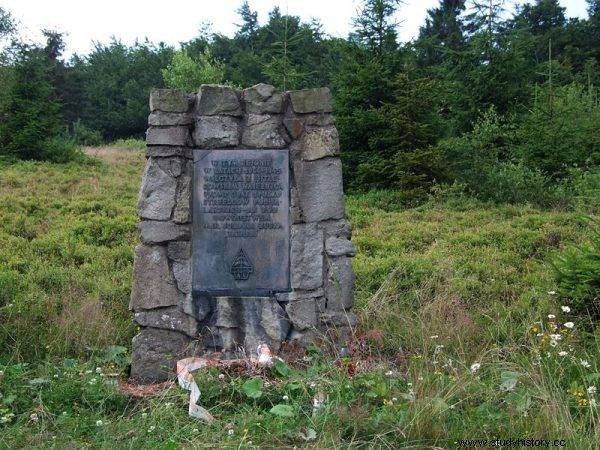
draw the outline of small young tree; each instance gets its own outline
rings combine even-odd
[[[181,89],[187,92],[193,92],[197,91],[201,84],[216,83],[222,83],[224,80],[224,65],[218,61],[213,59],[209,49],[207,47],[197,59],[193,59],[186,51],[180,51],[175,53],[171,62],[167,68],[162,70],[162,74],[166,87]]]

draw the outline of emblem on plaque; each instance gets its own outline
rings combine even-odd
[[[243,249],[241,248],[235,257],[231,266],[230,271],[233,276],[235,280],[240,281],[248,280],[249,276],[253,273],[253,268],[252,264],[246,255]]]

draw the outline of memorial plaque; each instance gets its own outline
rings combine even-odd
[[[192,275],[194,293],[207,293],[211,295],[225,295],[254,296],[290,290],[289,210],[289,173],[288,150],[243,150],[194,150],[194,157]]]

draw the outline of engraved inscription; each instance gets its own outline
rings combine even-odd
[[[194,150],[193,246],[193,287],[195,291],[236,292],[251,295],[266,291],[281,291],[289,289],[289,166],[287,150]]]

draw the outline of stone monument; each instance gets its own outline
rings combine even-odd
[[[258,344],[267,344],[276,353],[285,341],[306,346],[323,338],[344,341],[357,322],[352,312],[354,279],[350,258],[356,253],[345,216],[338,135],[331,112],[331,95],[327,87],[280,93],[271,85],[259,84],[241,91],[222,85],[202,85],[196,95],[175,90],[153,89],[150,95],[150,110],[145,169],[138,201],[140,244],[136,247],[130,308],[141,331],[133,340],[131,377],[142,382],[161,381],[172,375],[177,358],[219,351],[226,357],[255,354]]]

